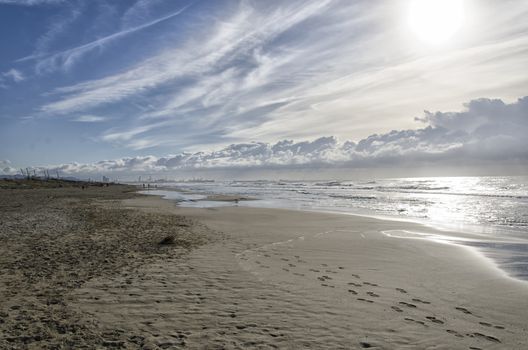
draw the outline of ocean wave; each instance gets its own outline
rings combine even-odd
[[[336,198],[346,199],[363,200],[374,200],[379,199],[375,196],[366,196],[348,195],[338,195],[330,194],[329,197]]]
[[[329,181],[331,182],[327,182],[315,183],[315,186],[334,187],[337,186],[342,186],[342,183],[338,181]]]
[[[434,187],[419,185],[405,185],[401,186],[380,186],[376,187],[377,190],[382,191],[388,191],[409,190],[415,190],[428,191],[432,191],[449,190],[450,188],[451,187],[444,186]]]

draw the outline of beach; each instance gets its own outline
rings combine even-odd
[[[28,217],[28,197],[21,197],[20,202],[2,200],[2,238],[11,245],[2,244],[2,266],[15,261],[24,267],[2,268],[1,346],[9,348],[74,348],[189,349],[300,349],[524,349],[527,345],[528,283],[511,278],[472,248],[422,239],[393,237],[386,232],[444,233],[422,225],[357,216],[277,209],[230,207],[200,209],[178,207],[175,202],[152,196],[141,196],[116,190],[82,199],[86,192],[70,190],[62,199],[71,208],[72,202],[98,212],[113,212],[112,225],[97,225],[89,237],[115,237],[102,240],[99,246],[84,245],[84,255],[54,239],[51,231],[57,227],[44,227],[43,205],[32,211],[38,220],[38,230],[11,221],[23,214]],[[36,258],[43,255],[61,263],[36,279],[18,275],[40,270]],[[161,247],[157,244],[171,227],[182,241],[177,246]],[[60,253],[49,253],[55,244],[62,249],[67,248],[80,262],[72,263]],[[64,222],[64,237],[78,243],[81,230],[74,231]],[[34,265],[25,266],[19,259],[25,248],[16,248],[18,244],[33,247],[24,257]],[[67,209],[57,204],[53,222],[59,224]],[[69,269],[74,269],[82,278],[73,278]],[[103,255],[110,255],[113,262],[107,264]],[[44,253],[35,252],[34,246],[41,246]],[[108,244],[111,249],[95,254]],[[39,243],[31,246],[26,239]],[[131,218],[141,218],[130,225]]]
[[[93,184],[62,181],[0,181],[0,349],[75,349],[118,348],[127,343],[128,335],[121,334],[115,327],[101,327],[96,318],[84,313],[76,307],[73,292],[89,281],[99,277],[116,278],[135,274],[138,267],[159,259],[176,258],[184,255],[195,246],[202,244],[208,240],[207,229],[201,225],[179,215],[165,215],[124,209],[119,203],[122,199],[135,197],[135,188],[129,186]],[[173,245],[158,244],[166,237],[174,237]]]

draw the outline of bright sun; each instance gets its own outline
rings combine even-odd
[[[436,45],[442,44],[449,40],[462,26],[464,19],[464,8],[462,0],[411,0],[409,11],[409,24],[412,30],[420,39],[429,44]]]

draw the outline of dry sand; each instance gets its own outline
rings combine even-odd
[[[528,345],[528,285],[508,278],[491,263],[468,248],[414,239],[391,238],[380,232],[385,230],[434,231],[420,225],[353,216],[281,210],[232,207],[209,209],[177,208],[174,203],[154,197],[144,196],[115,201],[103,200],[89,202],[90,210],[113,210],[128,217],[150,218],[156,234],[143,235],[147,227],[127,233],[130,239],[150,243],[128,258],[126,254],[112,255],[121,265],[107,271],[98,266],[91,270],[82,264],[78,269],[92,271],[77,285],[60,289],[59,304],[46,304],[39,300],[37,284],[27,284],[21,276],[9,281],[6,271],[18,275],[18,268],[2,269],[1,292],[8,297],[0,305],[7,316],[0,315],[1,344],[16,344],[21,348],[59,348],[60,340],[66,349],[76,341],[88,348],[173,349],[266,349],[270,348],[291,349],[526,349]],[[25,343],[8,338],[14,333],[25,334],[36,325],[47,331],[50,326],[40,318],[59,319],[63,315],[66,325],[79,321],[82,329],[49,332],[46,340]],[[176,231],[193,249],[186,255],[173,248],[160,252],[152,245],[170,225],[184,224],[185,232]],[[124,246],[128,246],[124,237],[116,233],[128,218],[102,232],[117,236]],[[47,293],[53,293],[54,284],[42,278],[39,283]],[[51,275],[63,283],[71,279],[63,272]],[[9,225],[18,232],[31,232],[30,225],[23,231],[17,221]],[[29,289],[14,293],[13,286]],[[156,216],[165,224],[157,226]],[[26,272],[40,269],[32,265]],[[112,244],[112,249],[119,249],[119,244]]]
[[[10,182],[0,183],[6,187],[29,188],[33,189],[0,189],[0,349],[89,349],[118,346],[128,341],[128,336],[121,333],[113,326],[100,325],[98,319],[84,313],[77,306],[72,293],[88,281],[97,277],[115,278],[134,274],[137,267],[155,260],[184,255],[189,250],[207,240],[207,230],[201,225],[181,216],[150,213],[124,209],[119,204],[119,199],[136,197],[129,186],[89,186],[85,189],[67,182],[52,182],[23,181],[19,187]],[[164,246],[157,244],[167,236],[174,237],[174,245]],[[45,188],[59,186],[63,188]]]

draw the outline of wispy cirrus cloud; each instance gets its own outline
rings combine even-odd
[[[152,9],[158,5],[162,5],[164,2],[164,0],[138,0],[124,12],[120,19],[121,25],[123,29],[135,27],[141,25],[150,21],[153,16]]]
[[[115,102],[156,87],[177,78],[185,77],[191,75],[222,73],[222,64],[227,64],[238,56],[249,53],[251,49],[259,46],[303,20],[315,14],[327,5],[330,1],[312,2],[308,7],[298,4],[285,9],[276,10],[272,16],[259,17],[253,8],[246,5],[241,6],[240,10],[228,21],[218,21],[212,31],[212,35],[204,42],[200,40],[189,42],[186,47],[173,49],[142,62],[137,66],[122,73],[112,75],[102,79],[85,82],[67,87],[57,89],[56,93],[63,93],[67,95],[62,100],[44,105],[42,110],[46,112],[61,113],[66,113]]]
[[[82,115],[74,118],[72,121],[85,123],[89,123],[102,122],[108,120],[108,118],[100,116],[92,115]]]
[[[29,6],[48,5],[54,5],[58,4],[63,3],[67,0],[0,0],[0,4],[16,5],[21,6]]]
[[[37,53],[27,57],[22,58],[18,61],[36,60],[36,70],[40,73],[49,73],[59,69],[68,70],[74,65],[82,59],[84,55],[94,50],[103,48],[106,45],[134,33],[150,27],[179,15],[191,5],[187,5],[178,10],[167,15],[150,21],[146,23],[119,31],[82,45],[58,52],[50,54]],[[78,11],[74,11],[74,17],[69,16],[64,22],[53,25],[50,31],[43,38],[42,42],[47,42],[59,32],[62,31],[67,24],[72,22],[78,14]]]
[[[22,81],[25,80],[25,77],[23,73],[16,69],[13,68],[9,70],[0,74],[1,77],[5,79],[7,79],[13,82],[17,83]]]
[[[111,135],[134,133],[134,138],[109,138],[102,135],[101,140],[113,142],[135,149],[167,145],[198,147],[184,141],[186,134],[202,134],[204,129],[218,137],[209,139],[217,143],[251,139],[270,140],[287,137],[313,137],[319,134],[334,134],[337,129],[340,137],[365,136],[380,124],[375,116],[383,116],[385,131],[402,123],[409,128],[417,124],[404,116],[421,112],[416,97],[433,106],[455,106],[452,96],[457,95],[456,101],[495,94],[499,91],[510,98],[522,94],[521,85],[528,83],[526,75],[513,73],[524,69],[528,36],[521,35],[505,38],[492,35],[487,42],[458,47],[432,54],[420,54],[393,43],[402,32],[389,33],[382,23],[397,9],[397,5],[336,2],[291,3],[264,10],[244,1],[230,16],[211,21],[210,29],[174,48],[169,48],[117,74],[56,89],[54,93],[57,99],[40,107],[44,113],[62,114],[74,113],[116,105],[140,98],[147,101],[149,106],[132,115],[133,123],[113,128]],[[497,79],[497,72],[505,67],[511,72]],[[178,130],[182,142],[178,144],[170,130]],[[460,79],[471,83],[459,84]],[[162,94],[150,95],[161,90]]]
[[[81,9],[76,7],[71,7],[66,15],[58,16],[53,20],[48,29],[42,36],[37,39],[35,52],[31,55],[20,59],[17,61],[21,62],[41,57],[47,54],[51,48],[51,47],[57,40],[60,36],[64,34],[73,23],[80,17],[81,13]]]
[[[1,73],[0,74],[0,88],[7,89],[10,87],[8,86],[14,84],[19,83],[26,79],[25,75],[20,71],[16,69],[13,68],[9,70]]]

